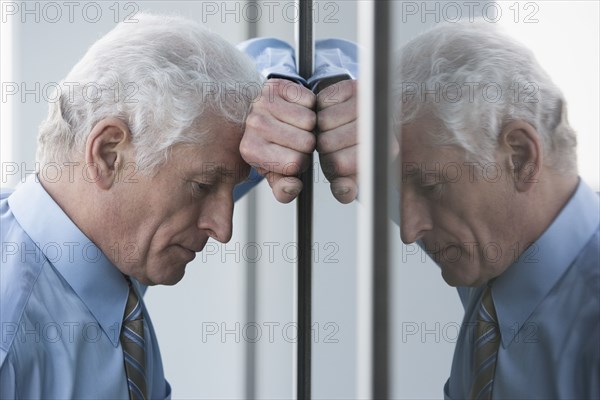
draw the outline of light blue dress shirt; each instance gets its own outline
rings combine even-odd
[[[123,275],[77,227],[48,194],[33,174],[9,196],[5,192],[0,199],[1,244],[0,293],[0,398],[113,399],[129,399],[122,350],[119,337],[128,291],[128,285]],[[165,379],[157,339],[148,313],[144,306],[146,349],[146,371],[149,398],[158,399],[170,398],[171,389]],[[138,293],[144,290],[135,280],[134,286]]]
[[[244,41],[236,46],[236,47],[250,57],[254,63],[258,72],[261,74],[264,79],[277,78],[281,78],[293,81],[305,86],[307,85],[307,81],[298,75],[294,48],[284,41],[274,38],[255,38]]]
[[[356,79],[358,75],[358,49],[355,43],[341,39],[322,39],[315,42],[314,74],[307,80],[301,77],[297,71],[294,48],[282,40],[274,38],[255,38],[240,43],[237,47],[253,60],[257,69],[265,79],[274,78],[284,78],[314,89],[322,80],[331,80]]]
[[[315,53],[314,72],[307,82],[308,86],[314,91],[320,82],[325,81],[329,82],[325,87],[338,81],[350,79],[355,80],[358,76],[358,46],[353,42],[341,39],[323,39],[315,41]]]
[[[501,333],[493,390],[493,399],[600,399],[600,204],[599,197],[581,180],[575,194],[539,239],[517,259],[515,263],[493,282],[491,288]],[[472,383],[472,364],[477,308],[484,287],[458,289],[466,313],[456,346],[450,377],[444,388],[445,399],[468,399]]]

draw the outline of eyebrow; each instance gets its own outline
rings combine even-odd
[[[420,167],[410,168],[411,169],[407,168],[406,167],[404,163],[401,167],[401,176],[402,182],[405,182],[409,180],[412,181],[416,180],[421,176],[422,172],[422,171]]]
[[[408,182],[416,184],[423,185],[428,183],[444,181],[441,175],[441,171],[429,171],[423,172],[422,168],[418,167],[414,167],[414,169],[411,168],[411,170],[405,173],[405,168],[402,169],[401,179],[401,183],[406,183]],[[432,180],[426,178],[431,176],[435,178]]]
[[[236,165],[234,169],[227,168],[222,165],[215,165],[213,164],[209,167],[204,167],[200,175],[204,177],[208,177],[215,180],[226,178],[234,178],[247,179],[247,175],[243,173],[244,167]]]

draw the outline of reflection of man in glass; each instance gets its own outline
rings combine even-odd
[[[401,103],[398,119],[401,135],[401,238],[406,244],[418,241],[439,265],[445,282],[457,288],[465,309],[464,323],[456,346],[450,379],[444,388],[446,398],[600,398],[600,323],[599,198],[577,175],[575,135],[568,122],[564,96],[526,48],[505,36],[491,24],[467,23],[440,26],[414,39],[402,49],[395,87]],[[317,124],[326,134],[318,135],[317,145],[324,154],[330,153],[330,180],[343,178],[351,189],[356,173],[355,83],[348,81],[330,87],[340,93],[336,104],[316,109]],[[261,135],[261,129],[247,129],[245,139]],[[285,161],[288,154],[276,151],[271,156]]]
[[[466,312],[445,394],[452,398],[476,397],[489,398],[590,398],[600,396],[600,312],[599,203],[597,195],[579,178],[577,172],[575,135],[567,120],[566,104],[563,95],[527,49],[505,36],[491,25],[477,23],[440,26],[408,43],[402,50],[399,75],[403,78],[396,85],[402,103],[400,116],[402,161],[401,236],[405,244],[419,241],[440,266],[445,282],[457,287]]]

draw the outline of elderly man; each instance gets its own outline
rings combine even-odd
[[[600,315],[599,198],[577,175],[575,133],[568,124],[565,97],[537,62],[530,51],[506,36],[492,25],[483,23],[439,26],[409,43],[402,49],[398,85],[402,103],[400,116],[402,153],[401,236],[405,244],[419,241],[440,266],[443,278],[449,284],[457,287],[465,309],[465,315],[445,393],[448,398],[600,398]]]
[[[401,236],[403,243],[419,242],[441,268],[442,276],[449,285],[456,286],[466,312],[456,346],[450,377],[444,389],[445,398],[463,399],[600,398],[600,203],[597,195],[578,176],[576,164],[576,138],[567,120],[566,103],[561,92],[527,49],[503,34],[492,24],[478,22],[442,25],[414,39],[402,48],[396,86],[401,106],[398,116],[401,150]],[[340,93],[334,102],[319,105],[316,115],[321,132],[316,143],[334,165],[333,179],[343,178],[350,190],[355,183],[356,111],[352,81],[334,85],[329,93]],[[266,136],[261,129],[249,127],[243,140]],[[279,152],[278,162],[285,163],[285,152]],[[285,110],[276,110],[278,116],[286,115]]]
[[[139,15],[137,24],[121,24],[94,44],[64,80],[73,89],[63,91],[59,101],[51,104],[48,118],[40,127],[38,155],[42,173],[30,176],[14,193],[0,201],[2,246],[1,293],[0,398],[169,398],[171,389],[165,380],[156,336],[141,296],[145,285],[175,284],[183,277],[186,266],[211,237],[223,243],[231,238],[234,186],[248,176],[249,166],[240,158],[239,147],[245,119],[252,100],[251,88],[261,89],[261,80],[251,61],[224,40],[189,20]]]

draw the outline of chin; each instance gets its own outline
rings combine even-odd
[[[161,285],[171,286],[176,284],[182,280],[185,274],[185,265],[181,266],[172,266],[167,270],[163,269],[159,269],[156,274],[149,274],[145,277],[148,283],[140,281],[148,286]]]
[[[469,274],[464,271],[465,268],[458,265],[454,265],[450,266],[446,265],[440,265],[442,277],[447,284],[452,287],[459,287],[480,286],[477,277],[470,276]]]
[[[464,286],[462,283],[453,276],[448,276],[442,272],[442,277],[443,279],[449,286],[453,287],[457,287]]]

